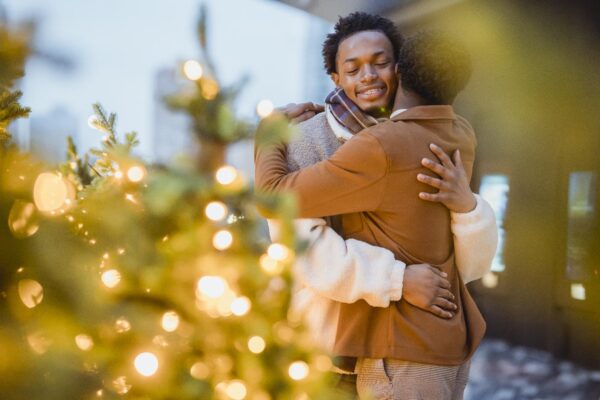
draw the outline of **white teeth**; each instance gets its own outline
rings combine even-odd
[[[375,89],[370,89],[364,92],[362,92],[363,95],[368,96],[381,93],[382,91],[383,93],[383,89],[377,88]]]

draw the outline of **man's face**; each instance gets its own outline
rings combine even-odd
[[[357,106],[364,111],[375,116],[381,116],[389,114],[391,102],[394,98],[397,86],[397,77],[392,45],[389,39],[383,33],[376,31],[364,31],[355,34],[343,40],[338,47],[336,62],[336,72],[331,75],[336,86],[341,87],[349,98],[354,101]]]

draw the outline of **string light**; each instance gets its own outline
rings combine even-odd
[[[251,352],[255,354],[259,354],[263,352],[266,347],[266,343],[264,339],[262,337],[258,336],[252,336],[248,341],[248,348]]]
[[[224,295],[228,287],[227,283],[222,277],[214,276],[205,276],[200,278],[197,284],[197,293],[203,296],[214,299],[218,298]]]
[[[125,376],[120,376],[111,382],[115,390],[118,394],[123,395],[129,392],[129,391],[132,387],[132,385],[128,384],[127,380]]]
[[[112,269],[106,271],[101,275],[101,279],[104,285],[109,288],[113,288],[117,286],[120,282],[121,278],[121,275],[118,270]]]
[[[134,363],[135,368],[140,375],[147,377],[149,377],[153,375],[157,372],[159,365],[158,359],[154,353],[148,352],[143,352],[136,356]]]
[[[283,270],[283,265],[276,260],[272,258],[267,254],[263,254],[260,258],[259,262],[262,269],[269,274],[272,275],[280,274]]]
[[[290,377],[294,380],[299,381],[304,379],[308,376],[309,372],[309,366],[305,362],[301,361],[295,361],[289,366],[288,373]]]
[[[232,313],[237,316],[242,316],[248,313],[251,307],[251,303],[249,299],[246,297],[238,297],[231,303],[230,308]]]
[[[114,177],[119,180],[123,178],[123,174],[120,170],[117,170],[116,172],[115,170]]]
[[[226,395],[230,398],[234,400],[241,400],[245,398],[247,394],[247,389],[243,382],[239,380],[233,380],[227,384],[225,391]]]
[[[195,81],[201,78],[203,74],[203,70],[202,66],[198,61],[194,60],[189,60],[184,63],[183,71],[187,79]]]
[[[263,99],[257,104],[256,111],[258,115],[262,118],[265,118],[272,114],[274,110],[274,106],[272,102],[271,101],[267,99]]]
[[[33,203],[16,200],[11,208],[8,219],[8,225],[13,235],[18,238],[24,238],[32,236],[38,231],[39,227],[35,217],[35,207]]]
[[[231,233],[227,230],[221,230],[216,232],[213,238],[212,242],[214,247],[218,250],[225,250],[232,246],[233,241],[233,237]]]
[[[174,332],[178,327],[180,322],[179,315],[174,311],[168,311],[163,314],[161,323],[164,330],[168,332]]]
[[[141,166],[131,166],[127,171],[127,176],[130,182],[137,183],[143,180],[146,175],[146,169]]]
[[[53,173],[46,172],[40,174],[36,179],[33,190],[33,196],[36,207],[42,212],[51,213],[59,210],[66,205],[66,201],[74,196],[74,191],[65,178]]]
[[[199,362],[194,363],[190,369],[190,375],[196,379],[201,380],[205,379],[209,376],[210,372],[210,370],[206,364],[202,362],[198,361]]]
[[[115,330],[119,333],[124,333],[130,330],[131,329],[131,325],[129,321],[123,317],[119,317],[115,322]]]
[[[75,337],[75,342],[78,348],[82,350],[83,351],[88,351],[92,348],[94,344],[93,339],[88,335],[84,334],[80,334]]]
[[[18,282],[18,293],[21,300],[26,307],[31,309],[35,307],[41,303],[43,299],[44,295],[43,289],[42,285],[38,282],[34,280],[28,279],[23,279]]]
[[[228,185],[234,182],[238,176],[237,170],[231,166],[227,165],[218,169],[215,176],[217,181],[218,182],[223,185]]]
[[[227,207],[224,203],[217,201],[213,201],[208,204],[205,209],[205,215],[211,220],[216,221],[220,221],[224,219],[227,215],[228,211]]]
[[[290,257],[291,251],[285,246],[281,244],[277,243],[273,243],[268,247],[267,254],[273,259],[277,261],[283,261]]]
[[[212,100],[216,97],[220,90],[219,85],[214,79],[206,79],[202,80],[201,89],[202,96],[207,100]]]

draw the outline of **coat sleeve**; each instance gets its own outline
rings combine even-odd
[[[494,212],[488,202],[479,195],[475,195],[477,200],[477,204],[475,209],[467,213],[451,213],[451,227],[454,237],[455,253],[457,268],[464,282],[467,283],[481,278],[491,270],[491,266],[496,251],[498,240],[498,235],[495,216]]]
[[[367,132],[363,131],[355,136],[341,147],[328,159],[292,173],[288,173],[285,146],[280,145],[272,147],[257,147],[255,153],[255,184],[258,189],[269,192],[291,191],[296,195],[299,207],[298,211],[299,217],[308,218],[375,210],[381,202],[385,191],[388,162],[387,156],[378,140]]]
[[[295,278],[301,285],[309,288],[319,295],[338,302],[347,303],[353,303],[362,299],[372,306],[377,307],[388,307],[391,301],[397,301],[401,299],[402,293],[405,264],[395,259],[393,253],[384,248],[371,245],[364,242],[352,239],[345,240],[339,235],[321,219],[297,219],[295,223],[296,231],[299,237],[309,241],[308,251],[296,260],[293,269]],[[269,222],[270,231],[275,232],[272,221]]]

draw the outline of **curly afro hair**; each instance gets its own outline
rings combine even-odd
[[[430,105],[447,105],[452,104],[456,96],[468,84],[472,71],[471,59],[465,47],[459,42],[452,39],[441,31],[431,30],[417,33],[406,40],[401,47],[398,58],[398,65],[402,87],[419,95]]]
[[[378,31],[387,36],[392,45],[394,58],[396,58],[402,42],[402,37],[393,22],[383,17],[362,12],[354,12],[345,17],[340,17],[334,28],[334,32],[327,35],[327,37],[323,45],[322,52],[324,62],[324,66],[328,74],[336,73],[336,58],[339,45],[345,39],[357,33],[364,31]]]

